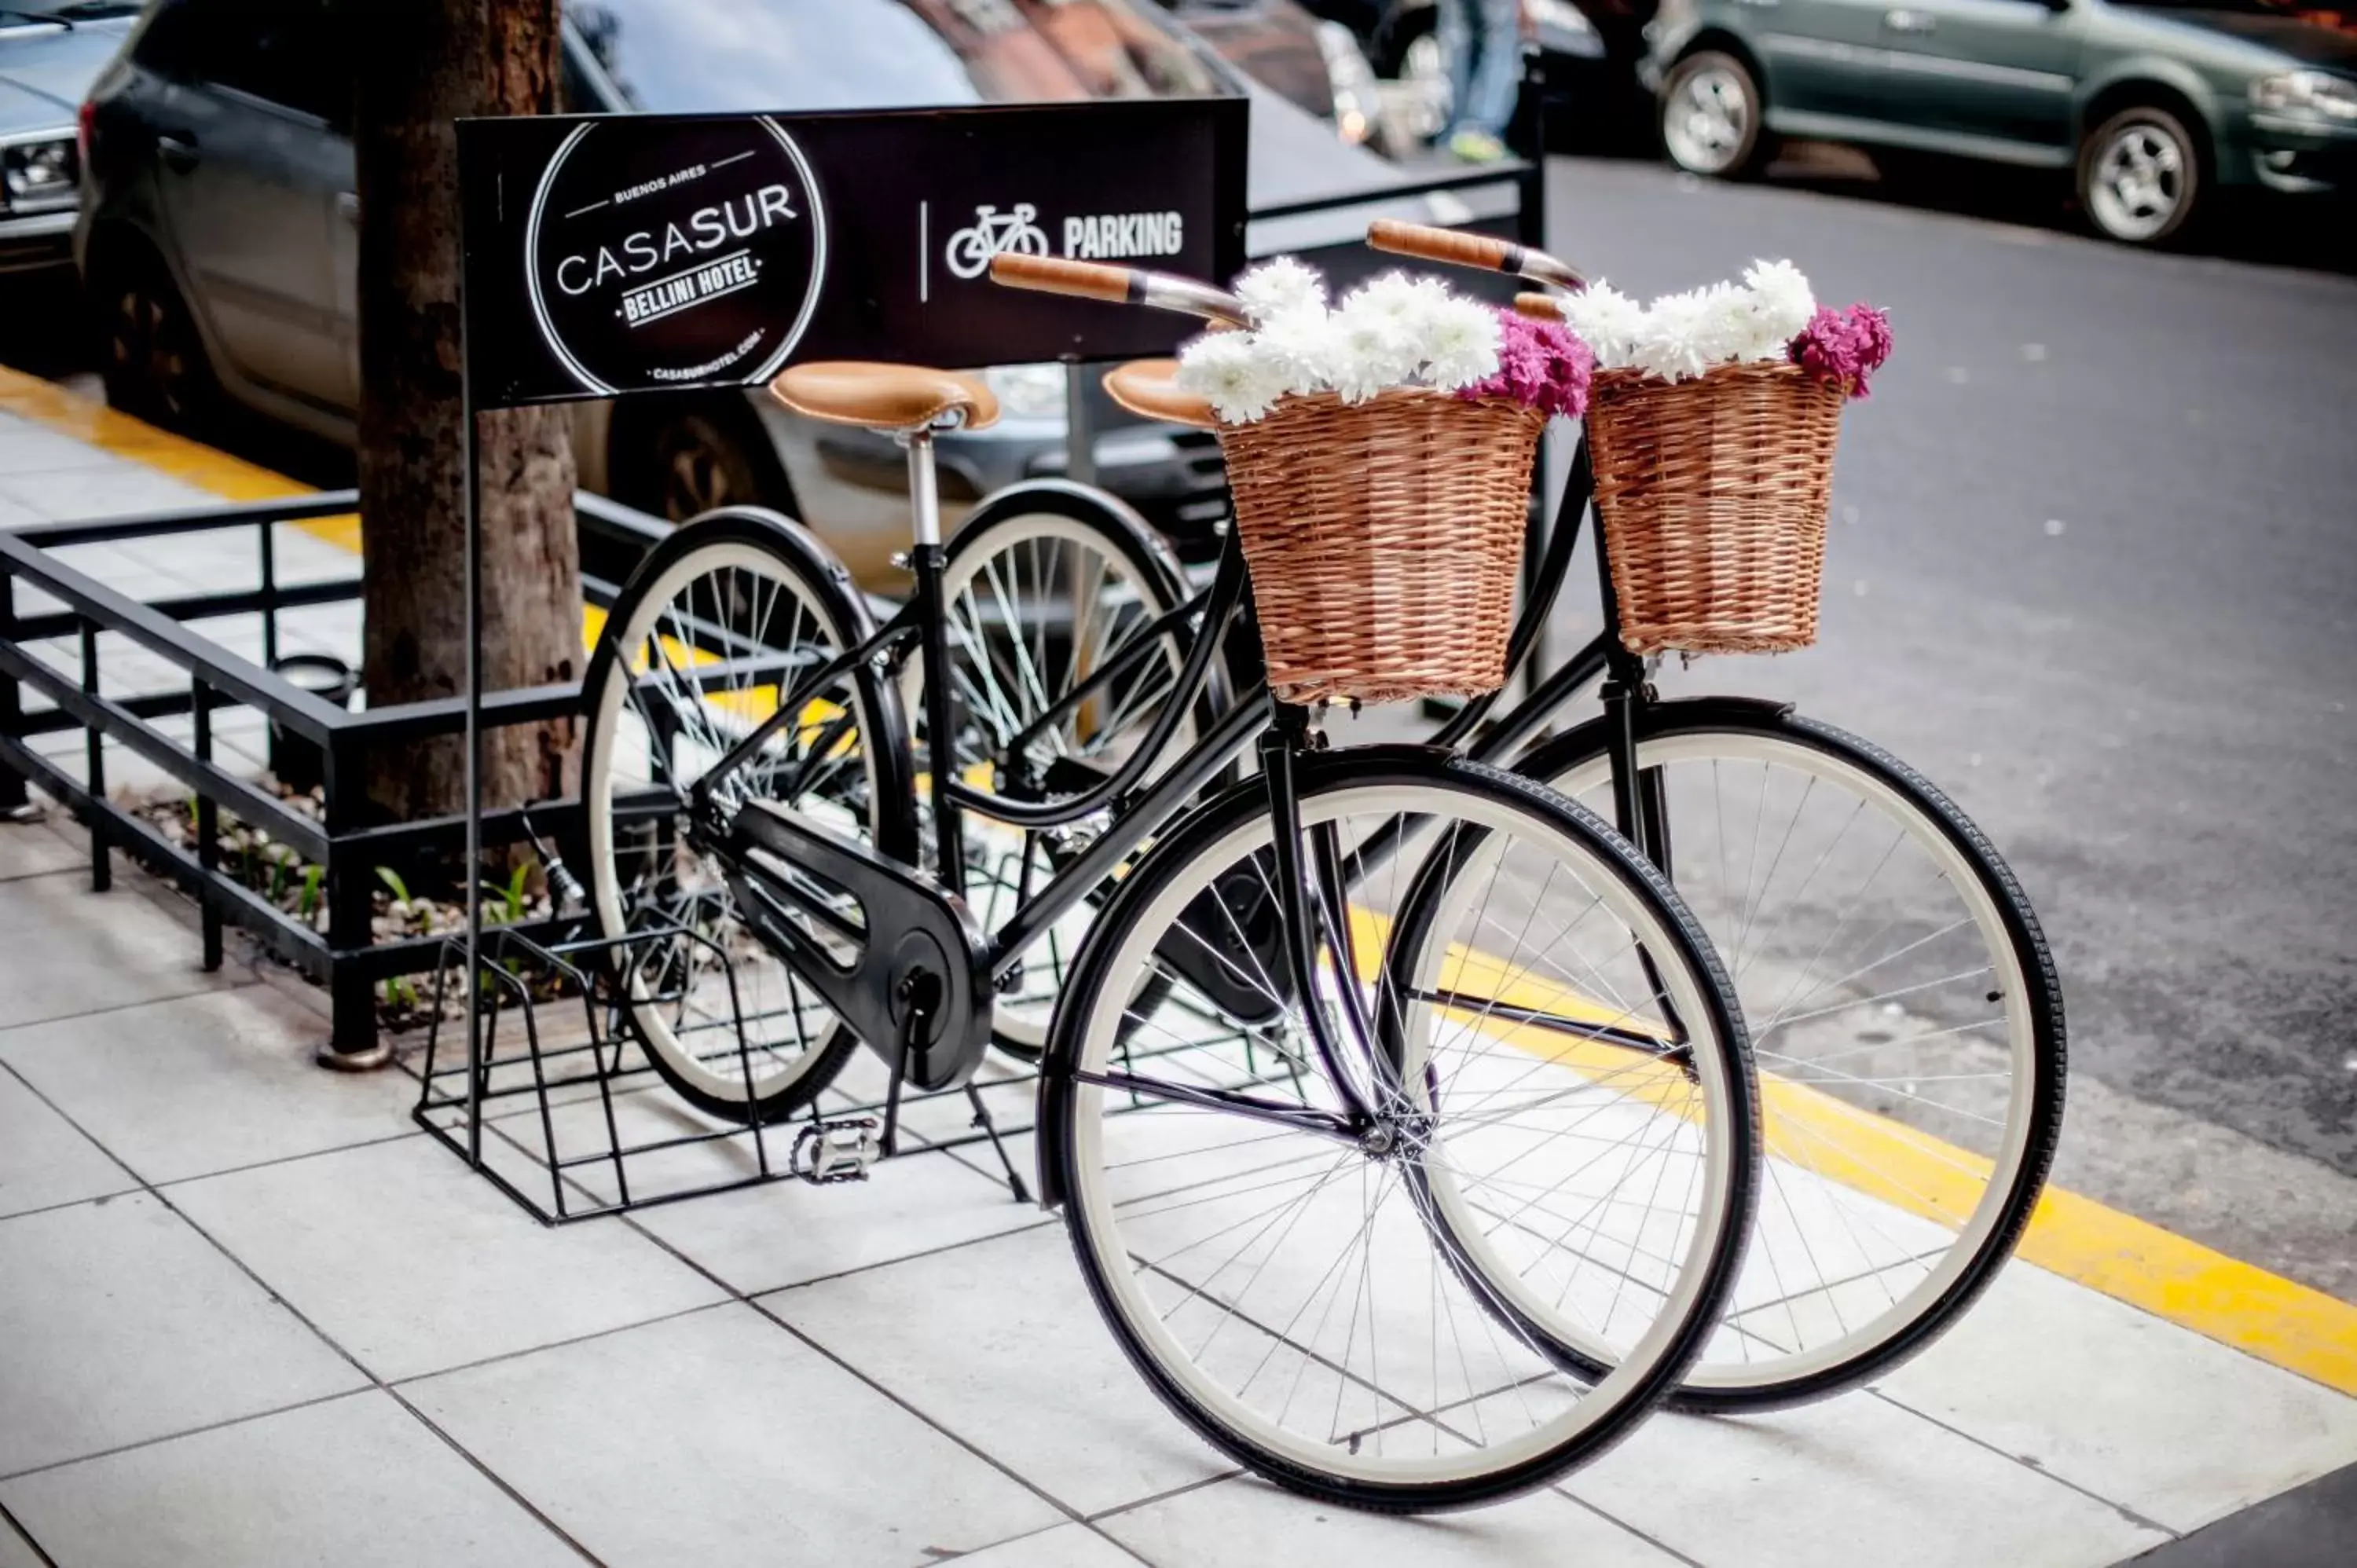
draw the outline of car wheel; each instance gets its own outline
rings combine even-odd
[[[202,340],[188,306],[159,261],[143,257],[96,274],[102,281],[96,297],[104,333],[102,376],[108,403],[112,407],[159,425],[183,430],[199,428],[213,410],[216,386]]]
[[[1768,141],[1761,127],[1764,105],[1760,88],[1749,67],[1733,55],[1707,50],[1681,60],[1670,73],[1660,98],[1662,140],[1670,158],[1681,168],[1698,175],[1727,178],[1739,177],[1755,170],[1763,161]]]
[[[2108,238],[2133,244],[2158,244],[2185,231],[2203,189],[2200,146],[2184,124],[2171,113],[2157,107],[2135,107],[2110,117],[2083,141],[2078,160],[2077,187],[2081,205],[2094,227]]]
[[[689,406],[662,413],[654,420],[627,426],[630,449],[615,453],[615,471],[623,478],[616,497],[626,504],[678,523],[726,505],[758,505],[798,516],[791,486],[757,419],[750,416],[734,417],[735,410]]]

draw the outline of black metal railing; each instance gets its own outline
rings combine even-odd
[[[64,804],[90,831],[93,888],[111,885],[111,854],[123,852],[179,886],[200,905],[204,966],[219,967],[225,926],[234,924],[331,993],[333,1052],[358,1055],[376,1047],[376,986],[389,978],[433,972],[444,944],[440,934],[376,941],[372,928],[378,866],[449,855],[466,840],[463,814],[384,825],[370,822],[363,783],[372,753],[383,746],[464,732],[462,697],[347,712],[275,674],[283,611],[358,600],[361,577],[281,583],[274,531],[278,526],[353,513],[358,497],[349,490],[92,521],[39,525],[0,534],[0,811],[25,805],[27,781]],[[57,556],[70,546],[251,532],[258,585],[145,601],[102,584]],[[322,757],[321,810],[315,817],[216,759],[215,715],[238,708],[258,712],[275,731],[315,746]],[[629,568],[670,531],[667,524],[593,495],[576,497],[587,602],[609,607]],[[221,861],[223,811],[319,867],[324,928],[248,887]],[[108,746],[132,753],[186,789],[194,804],[193,845],[183,846],[108,792]],[[577,682],[486,693],[484,726],[498,729],[578,714]],[[114,696],[102,693],[100,636],[112,633],[175,667],[170,686]],[[192,628],[191,623],[259,615],[264,663],[247,661]],[[83,733],[83,777],[79,779],[32,746],[38,736],[76,730]],[[487,812],[482,843],[496,848],[525,840],[522,811]],[[532,808],[543,833],[570,834],[579,805],[567,801]],[[58,602],[58,608],[27,608],[17,602],[20,585]],[[72,641],[78,658],[42,659],[37,646]],[[185,742],[158,723],[185,714],[192,723]]]

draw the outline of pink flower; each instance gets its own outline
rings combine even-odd
[[[1457,395],[1464,399],[1509,398],[1551,415],[1577,417],[1585,413],[1595,358],[1587,345],[1562,325],[1531,319],[1508,309],[1501,309],[1500,368],[1492,375],[1461,388]]]
[[[1881,367],[1892,350],[1892,338],[1886,314],[1864,304],[1855,304],[1843,312],[1822,306],[1790,346],[1790,358],[1821,381],[1843,386],[1853,398],[1867,398],[1868,377]]]

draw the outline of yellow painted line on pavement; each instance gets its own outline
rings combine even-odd
[[[261,500],[314,494],[315,489],[259,466],[156,427],[46,381],[0,364],[0,413],[7,413],[110,454],[130,460],[231,501]],[[295,527],[356,554],[361,549],[358,517],[349,515],[305,521]]]
[[[2344,1393],[2357,1395],[2357,1308],[2074,1193],[2051,1187],[2043,1195],[2018,1251],[2021,1258],[2065,1278]],[[1782,1152],[1778,1140],[1796,1135],[1808,1141],[1807,1159],[1820,1173],[1912,1213],[1952,1226],[1971,1210],[1989,1164],[1966,1151],[1799,1083],[1763,1074],[1771,1154]],[[0,410],[235,501],[314,493],[283,476],[138,421],[34,377],[0,366]],[[1617,1010],[1529,977],[1509,975],[1485,953],[1453,950],[1443,977],[1450,989],[1597,1024],[1613,1021]],[[1500,1028],[1501,1038],[1580,1070],[1609,1071],[1630,1084],[1628,1052],[1524,1024]],[[299,524],[307,533],[358,553],[359,519],[342,516]],[[1353,923],[1378,944],[1387,923],[1379,916],[1354,910]],[[585,608],[585,641],[593,647],[604,613]],[[1636,1091],[1667,1095],[1674,1088],[1665,1080]]]
[[[2040,1268],[2343,1393],[2357,1395],[2357,1306],[2231,1257],[2083,1196],[2050,1186],[2041,1196],[2016,1254]],[[1982,1196],[1992,1162],[1929,1133],[1851,1104],[1806,1084],[1765,1072],[1760,1077],[1766,1153],[1921,1218],[1955,1229],[1967,1219]],[[1485,1031],[1507,1044],[1592,1078],[1611,1077],[1616,1089],[1650,1103],[1668,1105],[1687,1098],[1684,1078],[1672,1067],[1631,1061],[1632,1051],[1532,1024],[1501,1023],[1493,1016],[1480,1021]],[[1526,972],[1512,973],[1492,955],[1453,946],[1443,963],[1441,989],[1587,1024],[1632,1027],[1621,1010]],[[1364,951],[1379,949],[1390,922],[1379,913],[1352,909],[1353,940]],[[1449,1015],[1473,1021],[1471,1009],[1445,1008]]]

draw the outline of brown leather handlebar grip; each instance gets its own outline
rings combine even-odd
[[[989,266],[992,281],[1003,285],[1116,303],[1138,302],[1140,274],[1131,269],[1060,258],[1003,252],[994,256]]]
[[[1522,292],[1515,295],[1512,306],[1517,314],[1530,319],[1561,324],[1566,319],[1560,300],[1550,295],[1534,292]]]
[[[1523,248],[1510,242],[1489,236],[1389,220],[1378,220],[1369,225],[1366,243],[1377,250],[1437,262],[1512,274],[1519,271]]]

